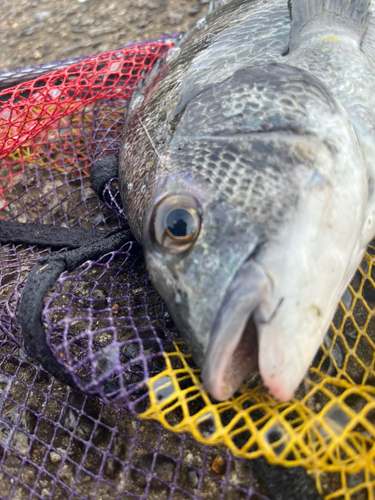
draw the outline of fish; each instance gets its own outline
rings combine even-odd
[[[232,396],[256,366],[269,392],[281,402],[293,398],[324,338],[341,297],[375,233],[375,27],[371,0],[235,0],[211,3],[209,12],[157,63],[135,90],[127,108],[119,158],[119,187],[130,228],[143,247],[146,265],[151,279],[202,372],[203,386],[219,402]]]

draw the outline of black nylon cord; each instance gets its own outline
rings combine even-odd
[[[117,250],[126,243],[135,240],[130,230],[116,231],[107,237],[93,243],[65,253],[56,255],[51,255],[40,260],[38,265],[31,272],[27,279],[22,293],[18,311],[18,320],[26,349],[49,373],[62,382],[72,387],[76,387],[74,380],[54,355],[47,342],[45,330],[42,321],[42,316],[44,304],[44,299],[48,291],[64,271],[72,271],[88,260],[96,260],[107,253]],[[110,381],[105,388],[106,392],[111,393],[117,391],[118,385]]]
[[[102,201],[106,202],[105,198],[103,193],[107,183],[112,179],[118,177],[119,161],[119,156],[105,156],[92,165],[90,172],[90,177],[91,185],[93,189]]]
[[[107,238],[110,233],[109,231],[90,229],[85,229],[81,227],[64,228],[64,227],[51,226],[47,227],[39,223],[22,223],[15,221],[5,221],[0,219],[0,243],[8,244],[9,243],[48,246],[52,248],[61,248],[65,247],[74,249],[94,243],[100,239]],[[105,202],[104,195],[104,191],[107,184],[111,179],[118,176],[118,157],[114,156],[106,156],[98,161],[92,166],[90,174],[92,187],[100,199]]]
[[[18,312],[18,320],[26,349],[46,370],[63,383],[75,387],[76,385],[73,378],[56,358],[47,343],[46,334],[42,321],[44,299],[48,291],[64,271],[72,271],[88,260],[97,260],[107,253],[117,250],[127,242],[135,240],[129,229],[119,228],[112,231],[101,231],[93,229],[85,229],[80,227],[66,228],[53,226],[47,227],[38,223],[23,223],[0,220],[0,243],[39,245],[58,248],[65,247],[74,249],[65,253],[50,255],[39,260],[39,264],[29,274],[22,292]],[[118,175],[118,157],[110,156],[102,159],[92,167],[92,186],[98,196],[103,200],[103,192],[110,179]],[[110,393],[115,392],[118,388],[118,384],[109,381],[105,390]]]
[[[20,244],[48,246],[54,248],[60,248],[64,247],[71,248],[78,248],[109,236],[110,231],[90,229],[86,229],[79,227],[66,228],[64,227],[51,226],[47,227],[38,223],[22,223],[11,221],[0,220],[0,242],[5,244],[9,243]]]

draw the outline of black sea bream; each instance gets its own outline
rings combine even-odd
[[[324,337],[341,296],[363,256],[368,243],[375,233],[375,162],[375,30],[370,0],[293,0],[288,7],[287,0],[233,0],[217,6],[190,31],[179,46],[175,46],[134,94],[127,113],[120,159],[120,186],[125,208],[132,231],[143,246],[150,276],[202,370],[203,383],[212,396],[221,401],[232,395],[248,373],[258,365],[266,387],[281,401],[293,397]]]

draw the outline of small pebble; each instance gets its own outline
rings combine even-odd
[[[144,20],[139,23],[138,22],[138,26],[137,24],[138,28],[145,28],[150,22],[150,20]]]
[[[52,451],[50,453],[50,459],[52,463],[57,463],[61,461],[62,459],[61,455],[59,453]]]
[[[28,451],[29,451],[30,443],[28,438],[27,435],[26,435],[22,433],[24,432],[16,431],[13,437],[11,445],[13,449],[23,456],[26,456]]]
[[[26,28],[21,32],[19,36],[23,37],[24,36],[28,36],[33,35],[37,28],[36,26],[29,26],[31,27]]]
[[[122,26],[124,26],[122,22],[117,22],[119,23],[111,23],[110,25],[93,27],[89,29],[88,33],[91,38],[99,38],[105,35],[111,34],[118,31],[124,27]]]
[[[343,367],[345,358],[345,352],[343,352],[338,343],[335,343],[335,344],[332,349],[332,355],[336,362],[338,367],[341,369]]]
[[[192,470],[188,472],[187,477],[187,485],[192,488],[196,488],[198,484],[199,478],[197,472],[193,470]]]
[[[168,15],[168,19],[170,24],[172,25],[176,25],[180,23],[183,19],[183,14],[178,12],[171,11]]]
[[[25,223],[28,222],[26,216],[27,215],[23,213],[18,216],[17,217],[17,222]]]
[[[189,11],[188,15],[189,13],[189,16],[195,16],[199,11],[199,7],[197,6],[193,8]]]
[[[50,17],[50,12],[46,11],[37,11],[34,16],[35,20],[39,22],[43,22],[44,21]]]
[[[92,294],[92,298],[95,300],[101,300],[106,298],[106,294],[105,293],[102,289],[96,288]]]
[[[138,343],[130,343],[132,344],[126,345],[124,346],[123,350],[124,354],[128,356],[130,358],[135,358],[139,355],[140,351],[140,347],[139,347]]]

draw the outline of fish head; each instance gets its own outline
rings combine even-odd
[[[304,376],[326,332],[342,293],[363,255],[365,246],[360,241],[367,193],[365,169],[353,128],[329,91],[311,74],[283,65],[273,64],[268,66],[240,70],[225,81],[194,94],[181,113],[174,134],[163,157],[163,167],[153,190],[153,200],[148,209],[142,238],[147,266],[153,283],[165,301],[172,317],[191,349],[194,358],[201,367],[204,385],[216,400],[226,400],[237,390],[246,375],[258,365],[265,384],[274,396],[282,400],[290,399]]]

